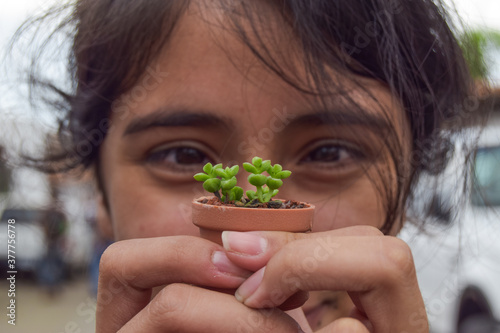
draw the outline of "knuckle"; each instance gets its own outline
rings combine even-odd
[[[186,289],[187,287],[181,284],[171,284],[164,287],[153,299],[148,306],[148,316],[154,327],[155,326],[160,326],[168,323],[171,328],[176,323],[174,319],[182,318],[182,313],[184,313],[186,307],[189,302],[187,301],[188,295]]]
[[[281,261],[286,268],[295,268],[298,257],[297,259],[297,253],[296,253],[294,245],[291,245],[291,243],[288,243],[288,244],[284,246],[280,252],[281,256],[282,256]]]
[[[297,233],[287,232],[285,235],[285,244],[287,244],[299,239],[299,235],[298,237]]]
[[[373,226],[365,225],[356,226],[359,230],[360,235],[367,236],[384,236],[384,233],[379,229]]]
[[[305,273],[304,265],[300,264],[304,262],[304,258],[308,258],[303,251],[298,250],[294,245],[287,244],[280,252],[281,256],[280,260],[281,264],[286,271],[292,276],[303,276]]]
[[[304,237],[304,235],[299,233],[287,232],[279,232],[279,237],[274,238],[274,237],[270,239],[274,242],[274,246],[278,249],[285,247],[289,244],[297,240],[305,238]]]
[[[393,237],[387,236],[383,245],[383,252],[384,258],[388,268],[387,272],[390,279],[405,279],[415,274],[415,268],[412,253],[410,248],[405,242],[400,239]]]
[[[116,270],[117,263],[120,253],[122,252],[121,247],[121,242],[115,242],[107,247],[103,253],[100,260],[99,265],[99,272],[102,277],[107,277],[113,274]]]
[[[352,318],[342,318],[333,322],[330,327],[333,332],[354,333],[362,333],[369,332],[367,328],[363,323],[356,319]]]
[[[310,236],[309,234],[289,232],[273,231],[265,231],[263,232],[270,244],[276,253],[277,252],[287,245],[296,241],[309,238]]]

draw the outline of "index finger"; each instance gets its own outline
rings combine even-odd
[[[98,332],[116,332],[151,301],[152,288],[173,283],[184,283],[219,288],[237,288],[251,273],[232,264],[224,255],[223,249],[216,244],[197,237],[185,236],[126,240],[112,244],[104,253],[101,259],[97,302],[96,325]]]
[[[337,237],[352,236],[383,236],[382,231],[370,226],[361,226],[356,226],[333,230],[325,232],[305,233],[296,233],[273,231],[262,231],[242,232],[224,231],[222,234],[222,241],[228,257],[232,262],[245,269],[252,271],[256,271],[265,266],[271,257],[279,251],[286,245],[291,242],[303,239],[317,239],[323,250],[330,252],[338,244],[333,240]]]
[[[236,292],[236,298],[248,306],[255,308],[266,308],[278,305],[298,290],[306,291],[323,290],[343,290],[347,291],[360,313],[366,316],[377,332],[415,331],[426,332],[426,324],[425,309],[420,292],[410,249],[404,242],[394,237],[370,237],[346,236],[336,238],[331,252],[321,246],[318,242],[304,239],[286,245],[284,249],[272,257],[266,266],[247,279]]]

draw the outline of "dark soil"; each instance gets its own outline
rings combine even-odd
[[[292,200],[281,201],[277,200],[272,200],[266,203],[261,203],[256,200],[251,201],[253,202],[248,202],[248,200],[244,199],[240,202],[236,202],[232,201],[225,203],[221,202],[220,199],[214,196],[210,198],[206,198],[200,201],[200,203],[212,205],[217,206],[242,207],[247,208],[258,208],[281,209],[298,209],[307,207],[304,203]]]

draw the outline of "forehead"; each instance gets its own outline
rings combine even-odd
[[[271,96],[275,103],[284,103],[291,98],[295,99],[300,96],[267,68],[254,56],[248,47],[238,40],[237,35],[220,20],[222,14],[215,10],[203,13],[197,8],[191,8],[181,17],[169,42],[153,66],[168,74],[161,97],[156,101],[159,107],[166,102],[170,105],[183,102],[180,106],[190,108],[202,105],[204,109],[229,114],[240,113],[258,109],[267,109],[271,106],[266,104],[267,99]],[[222,107],[222,104],[230,107]]]
[[[318,99],[309,94],[300,92],[267,67],[263,63],[241,39],[235,31],[222,10],[215,8],[203,8],[195,5],[190,7],[180,18],[168,42],[156,60],[149,65],[144,75],[132,89],[120,101],[129,106],[133,103],[133,116],[140,116],[160,110],[164,110],[166,105],[173,110],[194,110],[218,114],[222,118],[246,117],[251,125],[258,128],[267,124],[273,110],[286,108],[296,113],[308,113],[318,109]],[[388,123],[404,121],[401,110],[383,85],[371,80],[340,75],[332,71],[331,76],[337,78],[337,84],[343,92],[333,93],[329,100],[332,108],[345,109],[345,104],[354,102],[364,114],[382,114]],[[273,24],[265,26],[272,29],[273,40],[281,40],[276,45],[272,43],[272,58],[277,61],[285,60],[290,70],[288,74],[302,84],[308,80],[308,75],[302,62],[300,54],[291,52],[291,45],[296,42],[283,24],[280,29]],[[134,102],[139,94],[141,103],[137,108]]]

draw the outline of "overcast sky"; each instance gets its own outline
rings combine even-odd
[[[35,13],[47,8],[52,4],[59,1],[53,0],[16,0],[14,1],[3,1],[2,5],[2,9],[0,13],[0,46],[5,45],[5,41],[9,38],[24,19]],[[448,3],[455,3],[457,9],[459,13],[465,20],[467,24],[472,27],[488,27],[500,30],[500,0],[444,0]]]
[[[459,13],[466,21],[469,24],[473,27],[488,27],[500,30],[500,0],[454,0]],[[446,2],[451,3],[451,0]]]
[[[488,26],[500,30],[500,0],[444,0],[448,3],[455,2],[457,8],[461,16],[465,18],[468,23],[475,27],[480,26]],[[19,24],[22,20],[35,11],[46,8],[51,4],[58,2],[54,0],[18,0],[14,1],[3,1],[2,6],[2,10],[0,13],[0,35],[4,40],[6,35],[11,33]]]

